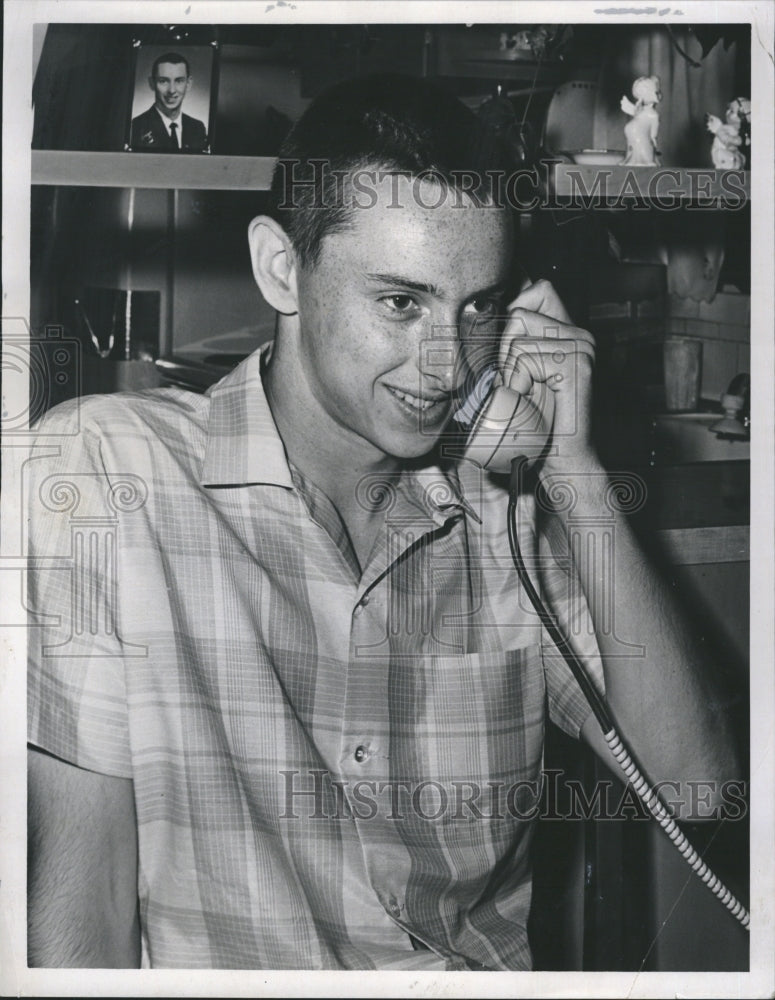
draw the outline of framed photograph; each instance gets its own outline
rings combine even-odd
[[[217,89],[217,43],[195,45],[178,43],[145,44],[140,40],[134,40],[134,81],[125,133],[125,150],[134,152],[210,154],[211,149]]]

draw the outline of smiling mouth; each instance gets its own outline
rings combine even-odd
[[[449,403],[450,399],[449,393],[436,396],[418,396],[392,386],[386,386],[391,393],[398,399],[417,413],[425,413],[432,410],[441,408]]]

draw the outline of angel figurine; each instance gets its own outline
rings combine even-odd
[[[632,87],[632,93],[636,100],[635,104],[626,96],[622,96],[620,106],[625,113],[631,116],[631,120],[625,125],[624,130],[627,143],[627,153],[621,164],[637,166],[657,166],[657,154],[656,143],[659,125],[659,115],[655,107],[661,101],[660,82],[657,76],[637,78]]]
[[[711,158],[715,168],[739,170],[745,167],[745,157],[739,147],[750,142],[749,134],[741,135],[742,127],[750,124],[750,101],[744,98],[736,98],[727,107],[725,124],[715,115],[705,114],[706,129],[714,135],[711,151]]]

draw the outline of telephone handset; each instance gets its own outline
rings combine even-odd
[[[489,393],[479,408],[470,427],[463,455],[489,471],[506,474],[511,473],[513,458],[526,458],[529,468],[545,451],[551,435],[555,404],[554,393],[545,382],[533,379],[529,371],[531,355],[521,355],[522,364],[518,365],[518,357],[509,353],[503,375],[492,376],[489,372]]]

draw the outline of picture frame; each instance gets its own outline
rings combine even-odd
[[[212,147],[218,84],[219,44],[216,40],[203,44],[193,44],[176,40],[149,44],[136,37],[132,42],[133,52],[132,88],[129,95],[124,134],[124,150],[128,152],[210,154]]]

